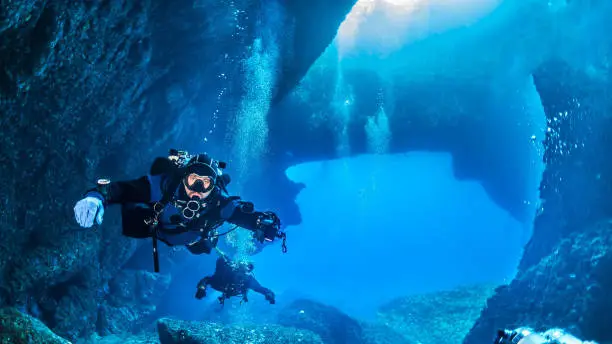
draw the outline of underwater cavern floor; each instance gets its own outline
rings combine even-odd
[[[262,304],[244,305],[228,304],[223,312],[211,311],[206,321],[185,321],[167,318],[163,318],[153,322],[137,334],[120,333],[102,337],[95,335],[90,338],[76,341],[76,343],[91,344],[147,343],[176,344],[182,343],[203,344],[281,343],[328,344],[354,343],[359,344],[438,344],[443,342],[449,344],[460,344],[484,306],[487,298],[492,294],[494,287],[483,285],[459,288],[453,291],[424,294],[397,299],[381,308],[376,321],[362,322],[352,319],[333,307],[306,300],[297,300],[286,306],[263,309],[271,306]],[[39,321],[12,308],[0,309],[0,343],[59,344],[68,342],[52,332]]]

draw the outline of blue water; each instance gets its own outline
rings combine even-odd
[[[451,155],[442,153],[413,152],[405,154],[379,156],[369,155],[331,161],[308,163],[290,168],[287,172],[288,178],[307,185],[297,198],[303,218],[302,225],[289,228],[289,253],[283,256],[272,246],[255,257],[258,279],[278,293],[295,292],[337,307],[355,317],[370,318],[378,306],[395,298],[415,293],[452,288],[456,286],[480,282],[502,283],[512,278],[524,244],[525,231],[529,231],[530,225],[518,223],[505,211],[492,202],[479,183],[470,181],[457,181],[453,176]]]
[[[305,296],[339,308],[353,317],[372,318],[379,306],[396,298],[418,293],[443,290],[474,283],[502,284],[512,279],[524,246],[531,234],[533,216],[520,223],[492,200],[478,180],[457,180],[454,176],[452,157],[449,153],[411,152],[402,154],[365,155],[307,163],[289,168],[286,173],[290,180],[306,185],[297,199],[303,221],[300,225],[287,228],[289,253],[282,255],[277,242],[254,257],[258,281],[277,292],[279,304],[299,296]],[[538,206],[538,188],[543,168],[541,142],[546,126],[543,109],[531,76],[532,72],[555,47],[540,43],[558,33],[542,23],[563,22],[568,18],[557,16],[551,8],[532,2],[490,0],[461,7],[435,1],[434,12],[401,12],[384,6],[367,20],[358,5],[345,23],[357,23],[358,30],[352,30],[350,25],[341,27],[335,40],[301,83],[315,95],[335,91],[334,99],[351,99],[357,95],[343,74],[354,70],[372,70],[384,81],[387,93],[405,86],[419,85],[436,89],[454,104],[440,104],[435,100],[420,112],[407,114],[392,111],[405,94],[387,100],[384,106],[390,119],[435,114],[435,121],[460,121],[465,116],[485,117],[490,126],[482,135],[488,143],[484,150],[473,154],[488,154],[508,163],[502,177],[510,187],[524,187],[528,214],[535,214]],[[264,154],[266,108],[256,109],[260,102],[252,102],[253,107],[245,106],[237,141],[250,146],[239,146],[237,160],[251,161]],[[185,318],[195,318],[216,302],[213,297],[198,302],[192,299],[193,287],[202,276],[212,273],[215,256],[189,258],[198,273],[175,276],[184,292],[177,301]],[[319,120],[313,113],[312,125],[340,129],[354,118],[374,115],[340,101],[340,110],[334,107],[317,109],[329,116]],[[327,85],[316,78],[321,69],[337,76],[336,85]],[[257,62],[253,76],[267,75],[268,64]],[[462,83],[479,91],[467,97],[456,87]],[[265,194],[248,196],[256,204],[265,203]],[[349,143],[348,137],[338,136],[338,149],[344,144]],[[239,177],[230,191],[240,192]],[[256,99],[267,99],[265,93],[251,95]],[[253,82],[264,85],[266,78],[254,78]],[[563,50],[563,55],[567,60],[573,52]],[[389,128],[391,144],[395,128]],[[266,49],[258,53],[264,61]],[[524,30],[514,30],[519,22]]]

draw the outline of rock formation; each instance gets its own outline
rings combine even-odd
[[[52,332],[39,320],[21,312],[13,308],[2,308],[0,311],[0,343],[20,343],[43,344],[71,344],[67,340],[63,339]]]
[[[237,325],[225,325],[214,323],[191,322],[168,319],[160,319],[158,323],[158,331],[161,344],[177,344],[182,343],[205,344],[231,344],[252,343],[289,344],[293,343],[320,344],[324,343],[319,336],[309,331],[275,325],[249,325],[245,326]]]
[[[406,341],[411,341],[423,344],[435,344],[439,343],[452,344],[460,344],[475,322],[495,287],[491,285],[473,285],[460,287],[452,290],[413,295],[392,301],[380,308],[378,318],[379,322],[387,326],[403,336]]]
[[[546,113],[549,126],[545,143],[546,148],[545,161],[547,165],[540,188],[542,203],[534,225],[533,236],[526,247],[516,278],[510,285],[497,289],[481,316],[465,340],[466,344],[490,343],[497,329],[516,326],[530,326],[539,330],[549,327],[567,327],[575,335],[587,340],[606,342],[612,339],[603,322],[612,305],[609,293],[612,250],[611,232],[612,204],[610,197],[612,190],[612,165],[608,157],[612,136],[612,119],[609,113],[612,104],[608,95],[610,84],[600,79],[594,79],[559,62],[552,62],[543,66],[534,76]]]

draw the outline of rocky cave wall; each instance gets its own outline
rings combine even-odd
[[[99,176],[110,176],[114,180],[144,175],[153,158],[171,147],[194,148],[203,142],[203,131],[217,124],[217,131],[211,134],[217,152],[227,150],[225,130],[243,91],[242,62],[249,55],[251,44],[267,23],[263,13],[269,2],[261,1],[128,1],[51,2],[40,0],[4,2],[0,12],[0,128],[1,199],[0,220],[0,304],[16,306],[40,318],[60,335],[70,339],[94,333],[114,332],[109,314],[139,317],[151,311],[144,310],[139,314],[127,314],[116,309],[123,299],[150,289],[162,294],[169,277],[133,272],[127,276],[119,271],[137,247],[136,241],[120,237],[117,215],[107,214],[103,227],[83,231],[75,224],[72,212],[73,204]],[[355,1],[338,1],[327,7],[329,15],[320,15],[322,1],[301,1],[296,8],[280,6],[281,28],[275,28],[277,44],[282,48],[278,64],[284,67],[278,71],[275,98],[280,99],[296,84],[308,67],[325,48]],[[303,40],[315,21],[321,30],[304,49],[295,38]],[[139,276],[138,290],[124,290],[134,276]]]
[[[509,285],[498,288],[463,343],[470,344],[490,343],[497,329],[527,326],[540,330],[555,327],[568,328],[574,335],[604,343],[612,341],[606,322],[612,303],[609,291],[612,287],[612,165],[609,159],[609,151],[612,146],[612,102],[609,92],[611,84],[604,79],[595,79],[557,60],[544,65],[533,75],[546,113],[549,128],[545,140],[545,159],[546,167],[540,189],[542,202],[535,221],[533,237],[527,245],[516,277]]]

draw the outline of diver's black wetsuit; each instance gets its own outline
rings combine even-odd
[[[223,304],[225,299],[235,296],[242,295],[244,301],[248,301],[247,293],[249,289],[261,294],[273,305],[275,302],[275,295],[271,290],[260,285],[250,272],[246,270],[245,265],[234,264],[228,259],[222,256],[217,259],[215,272],[212,276],[208,276],[202,279],[198,284],[198,289],[196,294],[196,298],[201,299],[206,295],[206,287],[209,285],[214,289],[224,294],[218,300]]]
[[[87,196],[97,197],[102,200],[105,206],[112,204],[122,204],[123,234],[130,237],[139,238],[145,238],[152,237],[153,233],[150,225],[145,224],[145,219],[155,216],[154,205],[159,202],[161,209],[155,231],[157,238],[170,246],[179,245],[185,245],[189,251],[195,254],[210,253],[216,244],[217,238],[208,236],[211,230],[227,222],[255,232],[257,240],[262,244],[264,240],[272,241],[281,223],[273,213],[254,211],[252,203],[242,201],[237,197],[229,197],[216,186],[207,198],[201,201],[201,209],[197,212],[198,216],[191,219],[185,218],[176,200],[185,199],[185,191],[179,179],[165,174],[144,176],[135,180],[111,182],[105,196],[95,189],[88,192]],[[270,217],[274,219],[274,224],[270,225],[262,224],[261,219]],[[163,202],[165,196],[170,199],[167,203]]]

